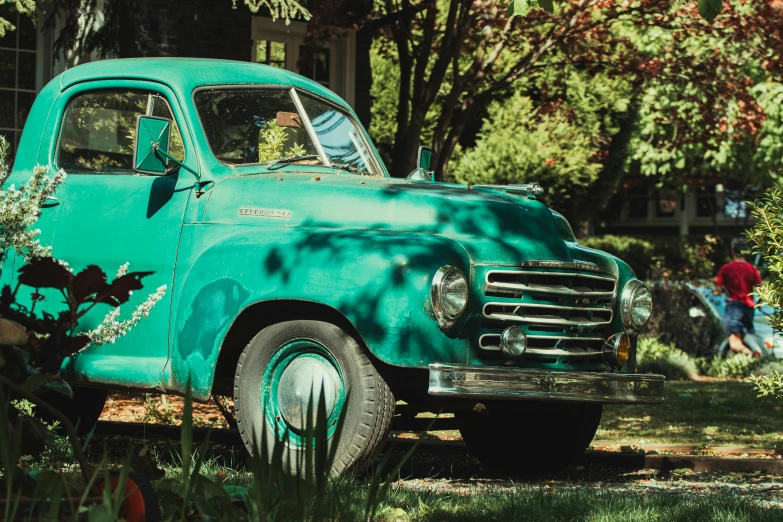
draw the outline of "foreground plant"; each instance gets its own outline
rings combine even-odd
[[[101,345],[114,342],[150,313],[151,309],[162,297],[166,290],[165,285],[159,288],[137,307],[128,319],[120,320],[120,305],[127,302],[132,292],[142,288],[141,280],[152,272],[127,272],[128,264],[121,266],[113,282],[108,282],[106,274],[97,266],[91,265],[74,275],[65,262],[51,258],[51,247],[41,245],[39,238],[40,232],[35,226],[41,213],[41,208],[54,194],[67,177],[61,169],[52,177],[48,177],[48,168],[36,166],[28,182],[20,187],[5,186],[10,174],[8,162],[9,145],[4,136],[0,137],[0,238],[0,261],[15,253],[29,263],[19,270],[16,287],[5,286],[0,292],[0,345],[2,349],[0,360],[0,373],[15,382],[22,382],[29,376],[44,373],[52,377],[57,374],[64,359],[91,344]],[[35,313],[36,304],[47,297],[40,290],[52,290],[64,298],[64,310],[56,315]],[[95,329],[81,332],[77,330],[78,321],[100,303],[113,308]],[[33,289],[29,297],[20,295],[21,288],[26,286]],[[36,385],[27,384],[32,391],[47,378],[40,376]],[[68,385],[59,387],[68,392]]]
[[[53,258],[37,256],[19,270],[18,283],[13,291],[7,284],[0,293],[0,314],[22,325],[31,335],[29,344],[33,349],[28,352],[25,367],[31,366],[49,374],[57,374],[64,359],[87,347],[91,341],[89,333],[77,331],[79,320],[99,304],[108,305],[117,308],[128,301],[132,292],[142,288],[141,280],[152,272],[133,272],[120,276],[109,283],[104,272],[95,265],[91,265],[75,275]],[[46,297],[39,290],[50,289],[57,291],[64,299],[65,309],[55,317],[45,313],[38,315],[35,310],[36,304]],[[31,296],[32,304],[29,308],[19,301],[19,290],[23,285],[35,289]],[[20,350],[10,350],[8,354],[22,355]],[[11,355],[10,360],[17,359]]]
[[[41,463],[41,457],[58,451],[62,454],[66,442],[53,431],[54,424],[45,422],[32,409],[62,420],[87,479],[89,472],[73,427],[67,418],[40,398],[40,394],[51,390],[72,398],[73,390],[59,375],[63,361],[91,344],[99,345],[113,342],[137,324],[161,298],[167,288],[161,287],[136,308],[129,319],[119,320],[120,306],[126,303],[134,290],[142,289],[141,280],[152,272],[128,272],[125,264],[111,283],[99,267],[91,265],[75,275],[65,263],[51,257],[51,248],[41,245],[36,224],[43,206],[67,177],[62,170],[49,178],[47,168],[36,166],[28,182],[19,187],[5,185],[11,172],[6,161],[9,148],[6,139],[0,137],[0,263],[13,254],[25,262],[17,275],[14,288],[7,284],[0,291],[0,393],[3,400],[0,409],[0,455],[2,487],[5,491],[4,520],[15,520],[22,496],[36,495],[43,505],[56,506],[40,512],[45,519],[57,518],[59,502],[47,502],[70,490],[61,477],[43,474],[33,483],[18,465],[24,461]],[[113,308],[93,331],[79,331],[79,320],[99,305]],[[107,521],[117,519],[120,493],[106,494],[101,505]],[[36,311],[36,305],[46,298],[62,299],[63,309],[54,315]],[[127,475],[103,480],[117,487],[117,491],[124,491]],[[7,398],[2,388],[13,389],[17,400]],[[79,512],[80,506],[71,505],[71,515]]]
[[[778,332],[783,331],[783,186],[775,185],[761,200],[747,203],[756,222],[747,234],[748,239],[754,246],[754,252],[762,255],[764,262],[764,266],[768,274],[756,292],[757,300],[765,303],[775,310],[769,320],[771,324]],[[752,379],[760,396],[767,396],[771,395],[783,398],[783,376],[776,372],[771,376],[764,376]]]

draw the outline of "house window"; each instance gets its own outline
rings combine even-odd
[[[356,82],[355,77],[356,33],[350,30],[321,43],[321,47],[315,50],[309,50],[305,44],[307,24],[300,22],[292,22],[286,25],[261,16],[253,16],[251,32],[252,42],[251,60],[257,63],[263,63],[298,73],[319,83],[343,98],[350,105],[354,104]]]
[[[628,189],[628,219],[647,219],[648,215],[648,201],[649,195],[646,187],[636,187]]]
[[[726,190],[725,192],[724,215],[729,218],[736,219],[741,219],[747,217],[747,212],[745,199],[743,191],[735,190]]]
[[[330,87],[331,79],[330,49],[326,48],[320,48],[313,52],[311,56],[307,56],[307,49],[303,44],[300,48],[300,57],[305,58],[299,65],[299,74],[308,78],[328,88]]]
[[[8,33],[0,41],[0,135],[5,136],[11,146],[11,159],[14,156],[23,128],[36,94],[36,31],[30,18],[11,11],[7,8],[1,8],[0,16],[16,26],[16,30]]]
[[[267,40],[258,40],[256,43],[256,62],[284,69],[286,68],[287,58],[286,42]]]
[[[717,199],[713,188],[706,189],[701,187],[696,193],[696,217],[701,218],[710,218],[717,213]]]

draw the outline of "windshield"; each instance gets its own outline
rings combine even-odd
[[[336,107],[304,94],[300,95],[292,89],[252,89],[232,88],[202,90],[195,95],[195,104],[212,152],[221,162],[231,165],[266,164],[303,157],[301,163],[331,165],[349,172],[372,175],[382,174],[362,129],[352,116]]]

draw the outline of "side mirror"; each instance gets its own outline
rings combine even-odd
[[[171,120],[160,117],[140,115],[137,119],[135,138],[134,170],[140,173],[156,175],[167,175],[167,161],[169,157],[169,150],[171,130]]]
[[[409,174],[406,178],[407,180],[426,181],[433,181],[433,179],[430,172],[421,168],[417,168]]]
[[[429,172],[430,171],[432,155],[433,151],[430,147],[420,146],[418,150],[417,159],[417,169],[422,169]]]
[[[433,181],[433,177],[430,170],[432,155],[432,149],[421,145],[418,150],[417,159],[417,168],[408,175],[406,179],[410,180],[429,181]]]

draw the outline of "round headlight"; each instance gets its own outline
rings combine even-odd
[[[436,273],[433,279],[431,287],[431,298],[434,312],[439,319],[443,319],[451,321],[457,318],[464,312],[467,307],[469,289],[467,278],[461,270],[455,267],[448,265],[443,265]]]
[[[625,286],[622,293],[621,302],[621,309],[622,321],[625,327],[632,330],[637,330],[644,326],[650,318],[652,310],[652,302],[651,295],[647,287],[640,280],[631,280]]]

